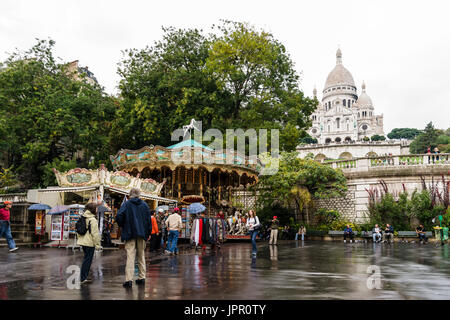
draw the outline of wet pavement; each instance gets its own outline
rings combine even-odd
[[[215,253],[208,249],[204,252],[184,247],[176,257],[147,252],[147,278],[145,287],[135,286],[129,290],[123,288],[126,255],[124,250],[107,250],[96,254],[91,269],[92,282],[77,289],[67,289],[67,281],[71,274],[66,272],[70,265],[81,265],[82,252],[59,248],[22,248],[16,253],[9,253],[5,247],[0,249],[0,299],[62,300],[97,299],[107,300],[164,299],[253,300],[352,299],[450,299],[450,266],[448,245],[397,243],[393,244],[352,243],[309,241],[281,241],[277,246],[270,246],[265,242],[258,242],[259,251],[256,258],[251,258],[251,243],[227,243]],[[379,269],[379,275],[370,273]]]

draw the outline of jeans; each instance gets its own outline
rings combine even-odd
[[[373,241],[376,242],[377,240],[381,240],[381,234],[379,233],[373,233]]]
[[[295,238],[295,240],[298,240],[298,235],[300,234],[296,233]],[[301,240],[304,241],[304,234],[301,234]]]
[[[0,221],[0,237],[5,237],[9,248],[10,250],[16,247],[15,243],[12,236],[11,231],[10,222],[8,221]]]
[[[255,253],[256,255],[257,251],[256,240],[256,235],[257,237],[258,231],[256,230],[252,230],[254,231],[250,231],[251,240],[252,244],[252,253]]]
[[[80,280],[81,282],[87,279],[89,273],[93,258],[95,250],[95,247],[82,246],[84,254],[84,258],[82,264],[80,276]]]
[[[419,232],[418,237],[419,235],[419,241],[423,241],[426,242],[427,241],[426,236],[425,234],[420,234]]]
[[[177,243],[179,232],[180,231],[174,230],[170,230],[169,233],[167,245],[166,249],[171,252],[173,253],[179,250],[177,248]]]

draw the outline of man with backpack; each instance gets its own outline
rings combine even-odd
[[[80,280],[81,284],[89,282],[88,277],[94,254],[96,250],[101,250],[102,248],[100,244],[101,239],[98,226],[98,222],[96,218],[96,211],[97,205],[93,202],[86,204],[84,212],[77,222],[75,226],[77,233],[78,240],[77,244],[83,247],[84,257],[81,269]]]
[[[127,254],[126,270],[125,281],[123,285],[126,288],[131,288],[135,269],[135,259],[137,255],[139,274],[135,284],[141,285],[145,284],[146,271],[145,252],[146,242],[149,238],[151,234],[152,228],[150,209],[146,203],[140,199],[140,190],[135,188],[130,190],[130,199],[123,204],[117,213],[116,222],[122,229],[121,238],[125,243],[125,247]]]

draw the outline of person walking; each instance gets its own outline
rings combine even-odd
[[[169,234],[166,249],[166,253],[171,254],[178,254],[178,250],[177,246],[178,236],[182,229],[182,220],[180,215],[179,214],[179,208],[177,207],[175,208],[174,209],[174,213],[171,214],[168,218],[165,223]]]
[[[259,219],[256,215],[253,210],[249,210],[249,218],[247,219],[246,226],[250,233],[252,245],[252,254],[255,258],[257,254],[257,252],[256,237],[258,233],[259,229],[261,225],[259,221]]]
[[[270,230],[271,228],[269,244],[277,244],[278,231],[279,225],[279,221],[277,218],[277,216],[273,216],[273,218],[271,222],[271,225]]]
[[[80,277],[80,283],[83,284],[91,281],[88,278],[89,273],[95,251],[96,250],[101,250],[102,248],[100,244],[101,239],[99,231],[98,221],[96,217],[96,212],[97,204],[92,202],[85,205],[85,210],[80,219],[85,218],[87,232],[84,234],[77,234],[77,244],[81,246],[83,250],[84,256],[81,268]]]
[[[156,251],[157,249],[159,237],[160,230],[159,229],[157,223],[156,211],[151,211],[151,220],[152,228],[150,242],[150,252]]]
[[[139,272],[136,284],[141,285],[145,284],[146,273],[145,252],[146,242],[150,237],[152,230],[151,216],[149,207],[144,201],[140,199],[140,193],[139,189],[134,188],[130,190],[129,198],[131,198],[122,205],[117,214],[116,220],[118,224],[122,229],[121,239],[125,242],[125,249],[127,253],[127,257],[124,287],[131,288],[135,269],[135,259],[137,256],[138,268]]]
[[[16,245],[11,232],[10,214],[10,210],[12,206],[12,202],[10,201],[5,201],[1,207],[0,210],[0,237],[2,237],[6,238],[7,243],[9,250],[9,252],[13,252],[19,249]]]

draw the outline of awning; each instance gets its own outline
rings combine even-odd
[[[97,184],[96,186],[76,187],[51,187],[44,189],[38,189],[38,192],[47,193],[67,192],[76,192],[93,191],[98,189],[99,187]]]
[[[140,198],[145,199],[151,200],[155,200],[159,202],[168,203],[176,203],[179,201],[175,200],[166,198],[155,196],[143,194],[141,192]],[[129,194],[129,192],[123,190],[108,186],[105,186],[105,190],[107,189],[113,192],[123,194],[128,196]]]

